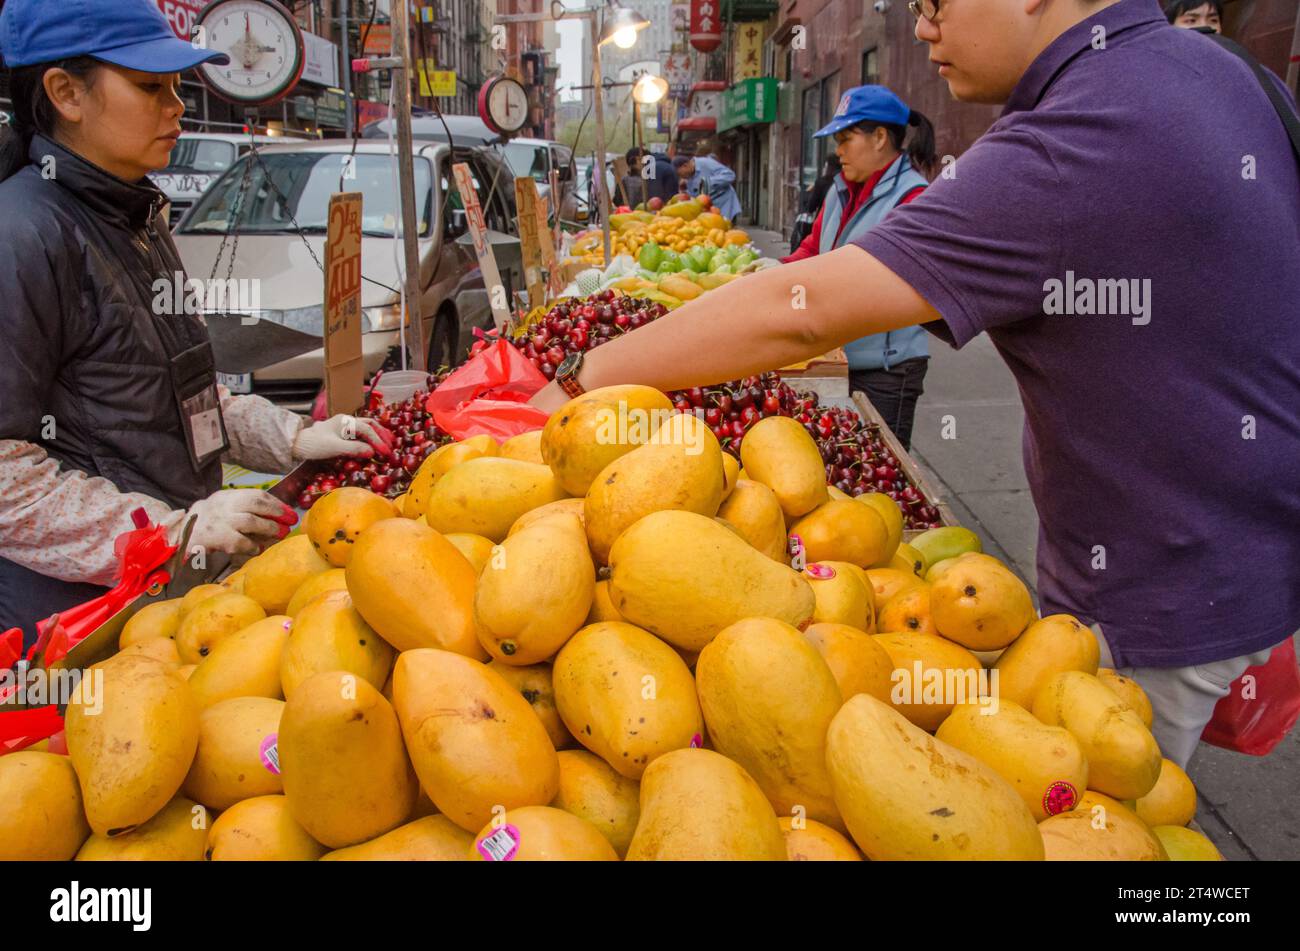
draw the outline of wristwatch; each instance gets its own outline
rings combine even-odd
[[[556,369],[555,380],[568,395],[573,398],[583,395],[586,391],[578,381],[577,376],[581,369],[584,357],[582,352],[568,354]]]

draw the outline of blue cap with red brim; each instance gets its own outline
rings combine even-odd
[[[899,97],[886,87],[878,85],[864,85],[847,90],[842,96],[832,119],[825,127],[814,133],[814,137],[824,137],[866,121],[892,125],[907,125],[912,111]]]

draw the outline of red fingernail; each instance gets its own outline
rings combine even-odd
[[[277,538],[282,539],[286,537],[290,531],[289,526],[285,525],[281,525],[279,528]]]

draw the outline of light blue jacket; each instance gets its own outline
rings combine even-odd
[[[686,183],[686,191],[693,196],[703,193],[708,194],[716,211],[734,223],[742,210],[740,202],[733,187],[736,177],[735,172],[716,159],[698,155],[695,159],[695,173]]]
[[[843,210],[849,200],[849,188],[842,174],[836,176],[833,187],[827,193],[823,207],[818,254],[824,253],[849,243],[872,229],[914,188],[927,185],[927,180],[913,168],[906,155],[899,157],[880,179],[866,202],[861,205],[836,238]],[[909,359],[928,356],[928,333],[920,325],[863,337],[844,346],[850,370],[887,369]]]

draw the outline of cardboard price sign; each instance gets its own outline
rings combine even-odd
[[[516,206],[518,210],[522,260],[529,307],[535,307],[545,301],[545,286],[542,275],[542,251],[543,235],[549,236],[545,223],[545,212],[539,199],[535,181],[530,177],[516,177],[514,181],[515,187]],[[543,217],[539,220],[539,208]]]
[[[470,233],[488,297],[497,331],[503,335],[510,319],[509,304],[494,256],[487,240],[487,229],[478,197],[469,168],[465,163],[454,163],[453,168],[454,179],[466,213]]]
[[[364,369],[361,338],[362,318],[360,302],[361,283],[362,193],[333,194],[329,202],[327,240],[325,248],[325,382],[329,415],[355,412],[363,401]]]
[[[554,231],[546,224],[550,216],[551,197],[560,195],[558,173],[553,169],[550,173],[550,194],[540,202],[538,208],[538,226],[541,237],[542,264],[548,275],[548,287],[551,297],[558,297],[566,283],[558,263],[556,249],[558,242],[557,234],[560,226],[559,207],[557,203]]]

